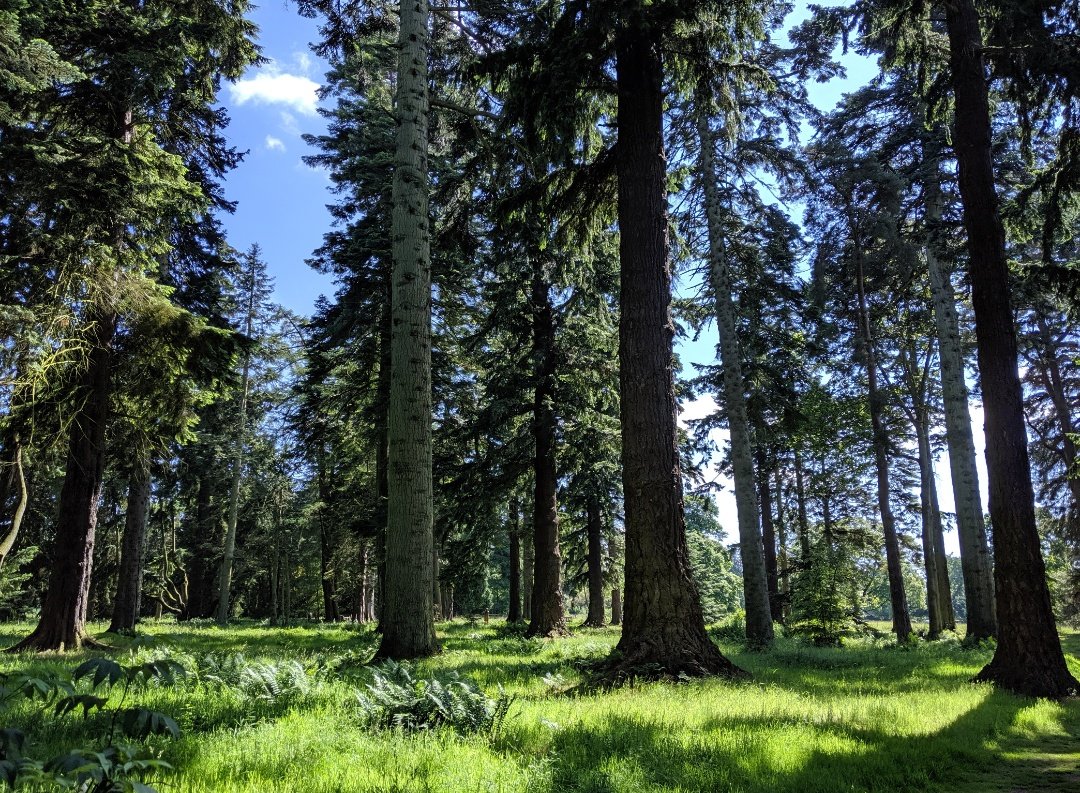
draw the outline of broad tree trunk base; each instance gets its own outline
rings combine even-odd
[[[669,680],[690,677],[718,676],[734,680],[751,678],[750,673],[731,663],[707,637],[683,636],[675,638],[659,632],[651,636],[640,637],[628,647],[621,640],[614,654],[598,669],[601,678],[609,680],[612,686],[637,680]]]
[[[87,649],[100,650],[108,650],[113,648],[93,638],[87,633],[81,631],[71,634],[65,631],[43,630],[40,626],[28,636],[16,644],[4,650],[5,653],[17,653],[29,651],[44,652],[74,652]]]
[[[598,619],[590,617],[581,624],[580,628],[602,628],[606,627],[606,619],[602,616]]]
[[[1059,700],[1080,695],[1080,685],[1063,664],[1058,668],[1040,668],[1026,664],[1017,666],[1004,663],[995,658],[976,675],[974,682],[988,682],[1017,694],[1030,697]]]

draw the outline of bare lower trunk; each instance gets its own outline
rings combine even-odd
[[[142,461],[131,474],[130,478],[118,578],[111,624],[109,632],[124,633],[133,633],[140,614],[142,589],[144,573],[144,559],[146,534],[151,488],[149,461]]]
[[[63,486],[60,493],[51,574],[38,625],[32,633],[11,649],[76,650],[89,641],[86,625],[98,508],[101,496],[105,451],[105,437],[110,405],[112,349],[118,318],[114,312],[103,310],[96,313],[88,361],[73,402],[80,406],[72,419]]]
[[[807,510],[803,464],[800,452],[797,448],[794,452],[794,464],[796,476],[796,492],[799,542],[800,548],[801,560],[805,565],[810,557],[810,548],[809,525]]]
[[[517,623],[522,621],[521,598],[521,578],[520,505],[516,497],[510,500],[508,509],[509,517],[508,533],[509,537],[509,591],[508,622]]]
[[[718,189],[713,137],[706,112],[709,106],[708,89],[703,83],[698,92],[699,110],[698,124],[701,176],[706,205],[710,245],[710,272],[714,298],[724,385],[724,401],[730,433],[730,456],[733,470],[743,576],[747,640],[754,644],[766,645],[772,641],[774,616],[770,607],[775,597],[775,550],[772,555],[772,572],[770,577],[768,550],[763,548],[762,519],[755,489],[754,455],[748,418],[740,348],[736,332],[736,313],[723,236],[723,209]]]
[[[611,593],[611,608],[612,614],[610,624],[614,626],[621,625],[622,621],[622,609],[621,592],[619,587],[613,587]]]
[[[773,521],[773,503],[770,474],[764,452],[759,449],[755,454],[757,462],[757,477],[766,573],[770,614],[773,622],[782,622],[783,618],[779,586],[778,558],[775,525]]]
[[[605,611],[602,562],[602,521],[599,503],[595,497],[590,495],[587,504],[587,531],[588,553],[587,557],[589,602],[588,614],[583,626],[592,627],[603,627],[605,623]]]
[[[532,597],[534,565],[534,544],[530,533],[524,542],[522,568],[522,610],[523,618],[532,621]]]
[[[692,578],[686,545],[681,475],[677,444],[672,345],[674,329],[670,314],[671,277],[668,253],[667,176],[663,140],[663,74],[659,37],[632,14],[617,43],[616,73],[618,93],[617,130],[618,217],[620,232],[620,374],[623,488],[625,503],[625,611],[615,670],[631,674],[643,668],[667,673],[740,675],[741,671],[725,658],[706,633],[698,592]]]
[[[532,290],[534,370],[536,378],[533,411],[533,432],[535,448],[534,469],[534,570],[531,619],[528,631],[529,636],[553,636],[567,634],[567,629],[561,583],[561,561],[557,504],[557,478],[555,454],[557,425],[554,407],[555,367],[555,325],[549,285],[545,277],[543,264],[535,263]]]
[[[904,584],[899,540],[891,507],[889,462],[888,457],[888,439],[884,421],[884,396],[877,386],[877,366],[866,296],[865,281],[862,259],[860,255],[857,262],[858,324],[856,332],[857,353],[865,367],[867,375],[868,396],[873,434],[873,448],[877,475],[878,505],[883,529],[892,613],[892,626],[899,642],[907,642],[912,630]]]
[[[949,273],[945,271],[937,255],[936,235],[941,231],[941,196],[938,146],[932,132],[928,137],[924,155],[931,170],[924,182],[927,208],[927,221],[931,236],[926,252],[939,348],[940,370],[951,478],[964,583],[967,620],[966,639],[976,641],[995,636],[997,623],[994,599],[992,562],[987,538],[979,488],[977,467],[955,295]]]
[[[0,542],[0,568],[8,557],[18,537],[29,502],[29,495],[23,463],[23,448],[16,439],[13,454],[11,477],[18,481],[19,495],[9,528]],[[4,507],[7,497],[5,492],[2,499],[0,497],[0,510]]]
[[[392,219],[393,258],[391,367],[388,433],[388,485],[385,599],[380,623],[383,631],[377,657],[401,659],[430,655],[438,650],[433,619],[433,529],[431,363],[431,306],[427,94],[429,42],[428,0],[402,0],[400,5],[399,54],[395,103],[397,120]]]
[[[1024,695],[1058,698],[1078,693],[1079,685],[1066,666],[1053,614],[1036,525],[1021,387],[1017,366],[1017,347],[1009,294],[1010,284],[1004,237],[994,180],[989,101],[978,13],[972,0],[947,0],[944,4],[950,47],[951,71],[955,105],[955,131],[953,137],[968,245],[980,375],[984,405],[990,513],[994,532],[995,588],[999,633],[994,658],[977,676]]]

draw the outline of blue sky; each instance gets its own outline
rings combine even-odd
[[[252,19],[260,28],[259,43],[269,63],[247,72],[240,81],[225,86],[221,98],[233,119],[227,133],[232,145],[248,153],[243,163],[227,179],[227,196],[238,203],[236,214],[225,219],[231,243],[240,250],[258,242],[276,284],[276,301],[302,315],[310,315],[317,296],[334,292],[332,280],[312,270],[304,262],[319,245],[331,222],[325,205],[333,201],[326,173],[304,165],[301,157],[315,152],[302,141],[301,134],[321,134],[326,125],[317,112],[317,92],[327,66],[310,51],[309,44],[319,39],[315,21],[299,17],[293,4],[273,0],[253,12]],[[851,52],[841,60],[847,71],[846,78],[810,86],[810,97],[820,109],[832,109],[843,93],[857,89],[875,74],[874,63]],[[715,361],[716,330],[711,326],[695,341],[684,341],[678,350],[685,364]],[[734,502],[729,483],[721,481],[724,488],[718,499],[721,521],[731,538],[737,537]],[[951,511],[951,489],[946,461],[939,461],[937,468],[942,509]],[[684,417],[698,417],[716,408],[711,397],[706,396],[684,406]],[[974,411],[981,480],[986,482],[982,453],[981,411]],[[789,25],[805,17],[805,3],[789,17]],[[956,554],[958,547],[954,533],[946,537],[949,550]],[[726,434],[717,432],[714,439],[722,445]]]

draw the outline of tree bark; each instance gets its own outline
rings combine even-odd
[[[909,639],[912,629],[904,585],[899,540],[891,507],[887,430],[884,421],[884,397],[879,390],[877,380],[877,367],[865,287],[865,275],[861,255],[857,254],[856,273],[858,300],[857,330],[855,336],[858,355],[866,369],[869,406],[873,433],[873,447],[877,477],[878,503],[883,530],[889,583],[893,630],[899,642],[904,643]],[[856,248],[860,244],[856,238]]]
[[[748,417],[739,343],[736,332],[736,314],[724,245],[722,200],[716,185],[718,175],[714,150],[714,141],[705,108],[709,107],[709,90],[703,83],[696,94],[700,107],[697,121],[700,149],[700,168],[706,207],[710,247],[710,272],[714,296],[724,388],[724,399],[730,436],[730,452],[734,479],[746,615],[746,635],[750,643],[764,647],[772,641],[776,579],[775,549],[771,557],[772,565],[770,574],[768,548],[763,546],[762,525],[763,519],[755,490],[754,454]]]
[[[610,625],[616,626],[622,624],[622,605],[620,588],[616,586],[612,588],[611,595],[611,609],[612,613]]]
[[[323,619],[327,622],[335,622],[338,618],[338,611],[335,582],[330,564],[333,554],[332,536],[326,513],[329,499],[328,474],[326,467],[325,451],[321,441],[318,441],[319,447],[317,453],[317,479],[318,495],[321,506],[316,516],[319,532],[320,562],[320,578],[323,600]]]
[[[937,254],[936,236],[941,232],[942,200],[940,186],[939,154],[936,139],[928,135],[923,152],[930,172],[924,181],[924,188],[929,236],[926,253],[939,347],[940,370],[950,468],[964,585],[967,618],[966,641],[978,641],[995,636],[997,628],[996,611],[994,600],[992,563],[981,502],[962,347],[954,293],[950,276],[943,268]]]
[[[10,525],[2,540],[0,540],[0,568],[13,548],[19,534],[26,511],[28,507],[29,495],[23,463],[23,450],[18,438],[13,442],[14,450],[12,456],[10,479],[18,480],[19,495]],[[7,495],[6,491],[0,498],[0,511],[5,505]],[[5,491],[11,486],[6,484]]]
[[[132,633],[140,616],[147,523],[151,489],[151,483],[148,458],[138,462],[130,477],[118,579],[113,611],[109,632],[122,633]]]
[[[775,471],[776,519],[776,530],[778,545],[778,561],[780,580],[779,590],[780,594],[780,622],[786,622],[790,608],[790,564],[788,546],[787,524],[784,501],[783,480],[779,465]]]
[[[432,591],[433,527],[431,365],[431,302],[428,146],[428,104],[429,10],[427,0],[400,0],[399,54],[395,106],[397,125],[393,184],[392,243],[393,264],[391,365],[388,438],[388,485],[385,598],[381,624],[383,632],[377,657],[399,659],[427,656],[438,650],[433,617]]]
[[[587,516],[586,520],[588,551],[587,555],[589,604],[587,617],[582,626],[586,627],[605,627],[605,613],[602,561],[602,520],[599,502],[596,497],[590,494],[587,501]]]
[[[1038,337],[1037,342],[1039,350],[1035,364],[1040,371],[1042,383],[1053,405],[1061,440],[1058,453],[1065,470],[1065,476],[1071,499],[1071,511],[1080,516],[1080,472],[1076,442],[1076,429],[1072,419],[1070,402],[1061,368],[1058,345],[1050,325],[1041,308],[1036,307],[1034,311]]]
[[[803,564],[807,563],[810,557],[810,542],[804,474],[804,469],[800,452],[796,447],[794,451],[794,465],[796,477],[796,496],[797,504],[798,536],[800,547],[801,560]]]
[[[231,474],[229,506],[223,555],[218,584],[218,597],[215,618],[219,624],[227,624],[231,609],[231,584],[236,545],[236,538],[239,503],[239,492],[243,469],[245,436],[247,429],[247,407],[251,359],[250,352],[245,351],[241,379],[239,404]],[[256,281],[257,259],[251,255],[245,333],[250,340],[254,323],[257,297]]]
[[[534,469],[534,568],[531,621],[528,630],[528,636],[555,636],[568,634],[563,601],[557,506],[556,436],[557,426],[554,406],[555,392],[555,324],[549,284],[544,272],[544,265],[538,261],[534,266],[532,285],[533,346],[535,383],[532,426],[535,446]]]
[[[533,619],[532,612],[532,598],[534,563],[534,544],[530,535],[523,544],[523,554],[521,584],[522,596],[522,610],[523,618],[530,621]]]
[[[773,502],[771,486],[771,479],[764,451],[759,447],[755,453],[757,468],[757,481],[761,516],[762,534],[770,615],[773,622],[781,622],[783,618],[779,588],[779,575],[775,524],[773,520]]]
[[[509,591],[508,622],[517,623],[522,621],[521,587],[521,550],[520,533],[521,525],[519,500],[515,497],[510,499],[508,510],[509,524],[508,528],[509,542]]]
[[[72,419],[64,480],[59,499],[52,569],[38,625],[30,635],[10,650],[78,650],[85,644],[94,644],[85,631],[98,509],[101,496],[105,456],[105,433],[110,410],[112,347],[119,317],[111,309],[99,308],[95,311],[87,365],[73,396],[77,409]]]
[[[672,346],[674,329],[670,313],[671,277],[668,253],[667,178],[663,138],[663,73],[659,35],[648,28],[641,10],[629,13],[616,44],[618,219],[620,231],[620,315],[619,334],[623,485],[625,504],[625,612],[615,672],[633,674],[644,666],[667,673],[738,675],[742,672],[724,657],[706,633],[698,592],[691,576],[686,544],[680,463],[678,458]]]
[[[976,676],[1024,695],[1059,698],[1076,693],[1080,687],[1066,666],[1053,614],[1036,525],[1021,387],[1017,366],[1017,346],[1009,293],[1010,286],[1004,234],[994,182],[989,101],[978,14],[972,0],[946,0],[945,5],[955,109],[955,128],[953,138],[968,246],[980,376],[984,404],[990,515],[994,531],[995,590],[999,630],[994,659]]]

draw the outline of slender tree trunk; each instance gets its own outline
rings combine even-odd
[[[1072,501],[1071,510],[1080,515],[1080,472],[1076,442],[1076,429],[1072,419],[1070,403],[1061,369],[1057,343],[1046,317],[1040,308],[1035,308],[1035,318],[1038,337],[1039,352],[1037,366],[1041,370],[1043,385],[1054,407],[1061,439],[1059,454],[1066,473],[1066,481]]]
[[[240,387],[240,394],[230,488],[229,507],[221,569],[219,576],[218,597],[215,617],[219,624],[227,624],[231,611],[231,586],[235,552],[239,502],[239,492],[243,469],[245,435],[247,430],[247,407],[251,359],[250,352],[245,352]],[[251,255],[245,333],[251,339],[257,298],[256,279],[257,257]]]
[[[631,673],[645,666],[669,673],[738,675],[742,672],[725,658],[706,633],[698,592],[691,574],[686,543],[680,466],[677,447],[672,345],[674,329],[670,313],[671,277],[668,253],[667,177],[663,138],[663,73],[659,35],[648,29],[640,10],[629,12],[617,43],[616,76],[618,97],[616,166],[618,178],[618,219],[620,231],[620,375],[623,485],[625,504],[625,611],[616,669]]]
[[[710,106],[707,88],[703,84],[698,91],[699,110],[698,123],[701,180],[704,188],[710,243],[710,271],[715,303],[724,386],[724,401],[730,433],[730,453],[733,469],[743,575],[747,639],[753,644],[764,646],[772,641],[774,615],[770,607],[775,598],[775,550],[772,556],[772,570],[770,575],[768,550],[763,548],[762,521],[755,486],[754,456],[747,412],[740,349],[736,331],[736,315],[723,238],[723,209],[718,189],[713,137],[705,110]]]
[[[948,591],[943,593],[940,588],[939,568],[945,563],[944,558],[938,556],[933,534],[935,520],[940,527],[940,517],[937,511],[936,494],[928,427],[925,421],[925,412],[916,406],[916,429],[920,475],[920,492],[922,532],[921,536],[926,580],[928,616],[929,622],[928,639],[938,639],[945,628],[944,602],[948,597]]]
[[[29,495],[23,463],[22,446],[16,438],[12,458],[12,465],[11,478],[16,479],[18,483],[19,495],[9,528],[0,542],[0,568],[10,554],[18,536],[29,503]],[[0,510],[4,507],[7,497],[6,491],[0,499]]]
[[[532,610],[532,596],[534,572],[534,544],[530,535],[523,544],[522,581],[521,585],[523,602],[522,607],[523,618],[531,621],[533,617]]]
[[[611,593],[612,613],[610,624],[614,626],[621,625],[622,621],[622,607],[621,592],[619,587],[614,586]]]
[[[130,477],[118,579],[111,624],[108,631],[118,633],[133,633],[140,614],[147,522],[151,489],[151,483],[148,458],[138,462]]]
[[[214,612],[213,603],[213,572],[216,553],[221,547],[220,537],[213,507],[212,496],[212,479],[209,470],[212,466],[208,465],[199,475],[196,498],[195,530],[197,535],[194,542],[194,551],[190,563],[189,590],[185,610],[182,616],[186,618],[202,618],[210,616]]]
[[[764,452],[759,447],[755,453],[757,464],[757,479],[764,550],[764,556],[770,613],[773,622],[779,622],[783,620],[779,587],[779,575],[775,524],[773,520],[773,501],[771,487],[771,480]]]
[[[555,454],[557,425],[554,407],[555,365],[555,326],[549,286],[542,263],[534,264],[532,289],[533,343],[535,382],[533,413],[533,432],[535,448],[534,469],[534,569],[531,620],[528,631],[529,636],[547,636],[566,635],[567,629],[562,591],[557,502],[557,478]]]
[[[397,119],[392,226],[393,252],[391,372],[388,432],[388,485],[385,598],[381,623],[383,632],[377,658],[415,658],[437,652],[432,603],[433,514],[432,465],[430,228],[428,206],[428,98],[429,12],[427,0],[402,0],[400,4],[399,53],[395,107]]]
[[[437,540],[433,540],[432,567],[432,586],[433,618],[437,620],[445,619],[445,615],[443,609],[440,580],[440,559],[439,544]]]
[[[963,356],[955,297],[950,276],[943,268],[937,254],[936,236],[941,233],[941,195],[938,145],[932,135],[927,137],[924,153],[930,172],[924,183],[930,237],[926,252],[939,348],[940,370],[950,468],[964,585],[967,618],[966,637],[967,641],[978,641],[996,636],[997,624],[993,588],[993,570],[982,507]]]
[[[72,420],[64,480],[59,499],[52,570],[38,625],[30,635],[10,649],[75,650],[92,641],[87,635],[86,624],[97,516],[101,496],[105,456],[105,434],[110,409],[112,349],[118,318],[111,309],[97,308],[93,318],[93,328],[87,364],[72,401],[79,406]]]
[[[775,471],[776,517],[776,530],[778,541],[778,562],[780,574],[780,623],[786,622],[790,606],[790,564],[788,546],[787,523],[785,512],[783,484],[782,474],[779,465]]]
[[[334,576],[331,570],[331,561],[333,554],[333,539],[326,513],[329,496],[328,475],[326,468],[325,451],[320,440],[319,442],[317,465],[317,479],[318,495],[321,506],[316,516],[319,532],[320,554],[320,577],[323,600],[323,619],[327,622],[335,622],[338,618],[338,611]]]
[[[805,565],[808,561],[811,553],[804,474],[804,469],[800,452],[796,447],[794,454],[794,465],[796,477],[796,492],[798,529],[801,559]]]
[[[374,545],[373,550],[374,560],[373,595],[369,604],[373,617],[379,620],[377,631],[382,631],[382,606],[385,601],[387,509],[389,489],[389,417],[391,358],[392,314],[390,303],[391,287],[387,283],[387,299],[380,328],[380,362],[376,388],[376,415],[375,428],[376,450],[376,474],[375,481],[376,493]]]
[[[946,0],[945,6],[955,107],[955,128],[953,138],[968,246],[980,376],[984,404],[990,515],[994,531],[995,589],[999,630],[995,655],[977,677],[1025,695],[1058,698],[1077,693],[1080,686],[1066,666],[1053,614],[1036,525],[1021,387],[1017,366],[1017,346],[1009,295],[1009,276],[1004,237],[994,182],[988,90],[978,13],[972,0]]]
[[[879,510],[883,528],[892,612],[893,630],[899,642],[906,642],[911,634],[911,624],[904,584],[899,540],[890,503],[890,477],[888,455],[888,439],[884,419],[884,397],[878,388],[877,377],[877,367],[867,303],[863,263],[860,255],[857,261],[858,325],[856,336],[857,351],[866,368],[874,454],[877,476]]]
[[[509,541],[509,595],[508,622],[517,623],[522,621],[521,594],[521,550],[520,533],[521,525],[519,500],[515,497],[510,499],[508,509],[509,525],[508,529]]]
[[[605,611],[602,560],[602,520],[600,506],[596,497],[590,494],[587,501],[587,517],[586,521],[587,531],[588,553],[587,557],[589,602],[587,617],[583,625],[587,627],[605,627]]]

